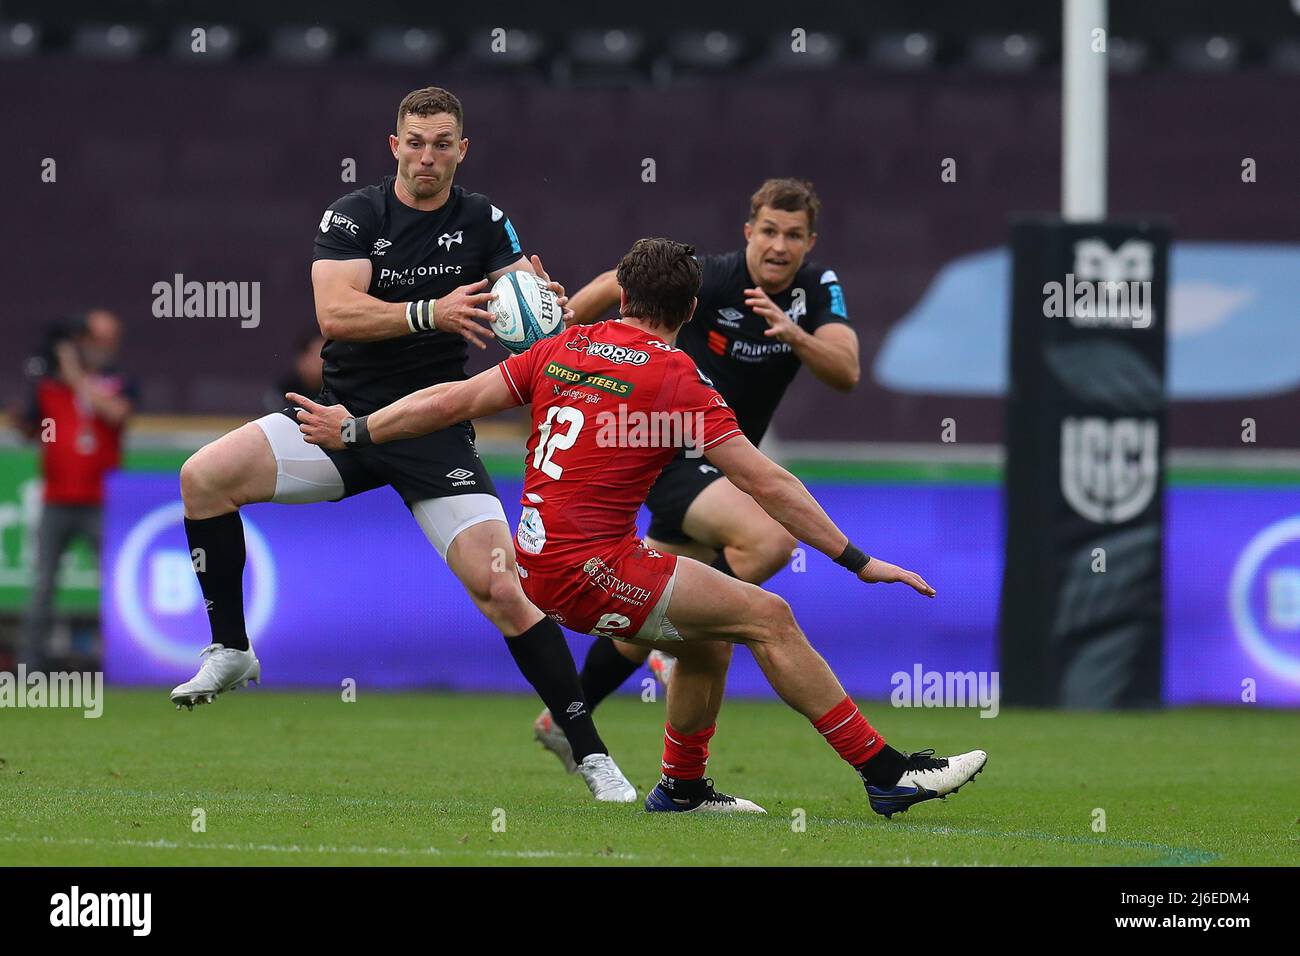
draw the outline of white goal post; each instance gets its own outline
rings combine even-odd
[[[1108,0],[1063,0],[1062,139],[1062,217],[1067,221],[1100,221],[1105,219],[1107,203],[1107,83]]]

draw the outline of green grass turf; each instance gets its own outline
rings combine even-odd
[[[901,749],[987,749],[991,757],[984,774],[945,802],[931,801],[887,822],[870,811],[860,784],[802,718],[777,703],[735,700],[725,704],[709,770],[720,786],[766,805],[769,817],[648,815],[637,806],[595,805],[583,785],[531,740],[529,724],[538,706],[525,696],[362,693],[354,704],[333,695],[252,689],[189,712],[175,712],[160,691],[110,691],[99,720],[66,710],[0,710],[0,865],[712,864],[1095,865],[1295,864],[1300,861],[1300,753],[1295,714],[1252,709],[1106,714],[1004,710],[994,719],[980,719],[976,711],[893,709],[882,703],[863,706],[870,719]],[[656,780],[663,705],[619,696],[598,710],[601,732],[641,793]],[[206,812],[206,833],[190,828],[195,807]],[[1093,832],[1094,807],[1105,810],[1106,832]],[[806,812],[806,830],[791,827],[796,809]]]

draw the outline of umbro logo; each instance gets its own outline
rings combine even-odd
[[[463,230],[458,230],[455,234],[445,233],[437,239],[437,245],[449,251],[452,245],[457,244],[463,244]]]
[[[380,256],[384,255],[386,251],[392,244],[388,239],[380,238],[375,243],[371,254],[374,256]]]
[[[583,711],[585,706],[582,701],[575,701],[570,703],[566,709],[566,713],[573,715],[577,715]]]
[[[211,610],[214,605],[214,601],[211,599],[205,599],[205,610]]]
[[[477,483],[473,478],[474,472],[461,468],[456,468],[446,474],[446,477],[452,480],[453,487]]]
[[[738,327],[743,318],[743,313],[736,309],[728,307],[724,308],[718,310],[719,320],[719,324],[727,327],[734,328]]]

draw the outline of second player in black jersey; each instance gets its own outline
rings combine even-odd
[[[694,317],[682,327],[675,345],[690,355],[733,410],[746,437],[756,446],[761,441],[788,386],[805,365],[820,381],[839,391],[851,391],[860,379],[858,341],[849,323],[843,290],[834,270],[807,260],[816,242],[815,229],[820,203],[810,183],[794,179],[771,179],[754,192],[744,229],[745,247],[730,253],[700,256],[702,282]],[[645,545],[700,560],[747,582],[762,584],[788,562],[796,541],[749,497],[733,486],[712,464],[680,454],[663,471],[646,498],[651,517]],[[592,707],[615,689],[649,656],[643,648],[599,639],[590,649],[582,673],[584,692]],[[575,294],[571,302],[576,322],[597,322],[620,303],[615,273],[608,271]],[[564,740],[545,711],[534,724],[534,735],[549,748],[562,753]],[[656,651],[650,663],[664,679],[672,660]],[[717,645],[716,653],[729,658],[731,645]]]
[[[178,706],[209,702],[219,694],[261,677],[261,665],[252,650],[243,612],[244,533],[239,507],[265,501],[285,504],[335,501],[387,485],[394,489],[480,611],[501,631],[518,666],[567,731],[571,761],[599,801],[635,801],[636,791],[610,758],[582,697],[578,673],[559,626],[528,601],[520,585],[506,515],[475,447],[473,426],[468,421],[408,440],[328,452],[304,440],[297,417],[299,407],[290,407],[251,422],[204,447],[188,460],[180,472],[186,531],[206,604],[212,637],[199,672],[170,694]],[[468,150],[460,101],[445,89],[429,88],[410,93],[398,108],[396,132],[388,137],[397,175],[344,196],[326,209],[315,228],[311,276],[318,323],[324,337],[322,402],[359,417],[433,384],[464,378],[468,343],[485,348],[491,339],[488,285],[512,270],[532,270],[545,277],[539,258],[526,259],[510,219],[484,196],[464,190],[452,182]],[[336,587],[348,600],[346,579]],[[564,304],[563,288],[550,284]]]
[[[736,413],[742,431],[755,446],[763,439],[780,400],[804,363],[789,342],[768,334],[774,327],[764,315],[749,306],[747,290],[756,287],[747,267],[745,249],[723,254],[700,256],[702,282],[696,314],[680,333],[676,345],[691,356]],[[795,272],[791,285],[766,297],[789,322],[811,336],[828,323],[848,324],[844,295],[835,271],[805,261]]]

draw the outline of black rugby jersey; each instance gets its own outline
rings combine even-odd
[[[369,258],[373,269],[368,294],[383,301],[398,302],[441,297],[519,260],[523,251],[509,218],[483,195],[452,186],[447,203],[433,211],[419,211],[404,204],[394,193],[395,176],[388,176],[380,183],[348,194],[332,204],[318,222],[312,259],[345,260]],[[327,341],[322,351],[325,387],[355,415],[368,414],[410,393],[433,384],[464,379],[468,344],[459,334],[430,331],[365,342]]]
[[[680,329],[675,345],[690,355],[735,412],[744,436],[758,446],[784,393],[803,363],[788,344],[763,334],[770,327],[766,320],[746,307],[744,289],[758,286],[748,273],[743,249],[726,254],[699,256],[703,278],[694,317]],[[805,260],[788,289],[769,298],[809,334],[827,323],[848,323],[844,295],[835,272]]]

